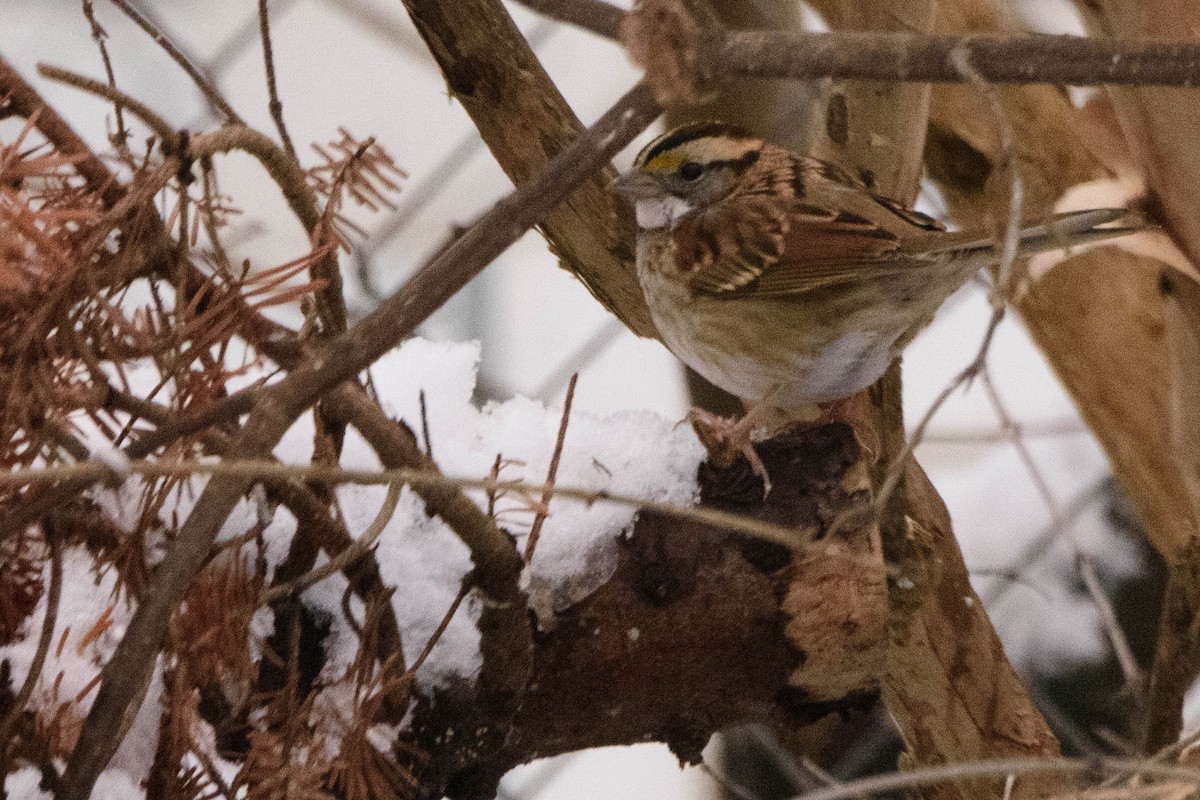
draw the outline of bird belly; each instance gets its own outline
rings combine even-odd
[[[900,332],[881,332],[850,325],[840,336],[830,337],[831,327],[814,320],[794,303],[694,296],[684,282],[663,275],[642,274],[651,313],[665,344],[679,359],[716,386],[751,402],[768,399],[773,406],[793,410],[847,397],[871,385],[884,373],[893,357],[893,348]]]
[[[891,363],[895,337],[884,335],[877,331],[861,330],[851,330],[825,346],[810,363],[804,391],[815,402],[826,402],[843,398],[859,392],[871,385],[881,377]]]

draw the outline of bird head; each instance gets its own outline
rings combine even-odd
[[[702,122],[684,125],[660,136],[645,147],[638,155],[631,170],[616,181],[618,190],[634,202],[640,228],[648,230],[670,227],[685,214],[714,205],[732,193],[758,161],[764,145],[762,140],[741,128],[717,122]]]

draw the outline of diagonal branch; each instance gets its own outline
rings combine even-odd
[[[548,160],[572,141],[583,127],[510,17],[501,0],[404,0],[404,4],[445,78],[450,95],[462,104],[498,163],[518,187],[542,172]],[[598,300],[639,336],[656,336],[635,272],[631,211],[611,190],[614,171],[606,167],[583,183],[539,225],[563,267],[573,273]]]
[[[139,27],[175,61],[194,83],[211,105],[221,112],[228,122],[245,125],[244,121],[236,112],[220,92],[167,35],[144,14],[126,0],[110,0],[113,4],[134,22]]]

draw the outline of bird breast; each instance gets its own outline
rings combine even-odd
[[[679,359],[715,385],[739,397],[753,402],[769,398],[772,405],[787,409],[800,409],[852,395],[875,382],[887,368],[901,330],[879,331],[866,324],[835,324],[824,316],[844,310],[818,296],[774,299],[719,297],[693,292],[683,275],[671,272],[668,237],[643,237],[639,243],[638,268],[647,303],[664,343]],[[849,315],[858,310],[844,309]]]

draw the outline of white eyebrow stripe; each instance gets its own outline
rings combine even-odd
[[[636,211],[637,223],[642,230],[656,230],[672,226],[675,221],[694,210],[694,206],[682,199],[671,195],[655,199],[639,199],[636,204]]]

